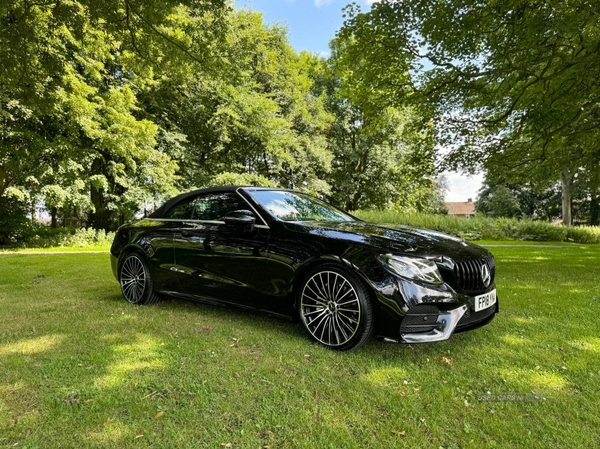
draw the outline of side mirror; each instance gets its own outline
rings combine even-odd
[[[247,232],[253,231],[252,230],[256,220],[253,213],[248,210],[237,210],[229,213],[224,217],[224,222],[229,225],[244,227]]]

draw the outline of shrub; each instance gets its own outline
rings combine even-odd
[[[516,233],[513,238],[521,240],[546,241],[564,241],[567,236],[567,228],[563,226],[556,226],[546,222],[524,220],[518,222],[516,226]]]
[[[114,237],[114,233],[90,228],[73,229],[65,228],[52,228],[29,222],[29,227],[26,234],[22,235],[18,240],[12,242],[8,246],[24,248],[74,247],[106,246],[110,246]]]
[[[596,226],[581,226],[577,227],[572,227],[566,228],[567,236],[567,240],[576,242],[585,243],[600,243],[600,227]]]
[[[24,204],[11,197],[0,197],[0,245],[7,245],[14,243],[28,235],[31,231],[31,221],[26,217],[27,212]]]
[[[489,218],[481,216],[477,216],[469,220],[460,219],[454,216],[407,213],[392,211],[361,210],[354,213],[357,217],[367,221],[395,226],[406,225],[437,230],[469,240],[522,240],[545,241],[571,241],[581,243],[600,243],[600,227],[590,226],[571,227],[557,226],[547,222],[528,220],[521,220],[509,218]]]

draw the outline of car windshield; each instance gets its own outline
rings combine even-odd
[[[268,190],[257,190],[248,192],[262,207],[276,217],[284,221],[328,221],[332,222],[349,221],[355,221],[354,218],[332,206],[316,198],[296,192]]]

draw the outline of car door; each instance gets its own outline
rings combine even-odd
[[[269,229],[254,212],[250,211],[257,221],[253,227],[226,224],[224,220],[227,215],[235,211],[252,209],[236,191],[202,194],[191,200],[191,218],[182,222],[181,227],[175,231],[174,248],[175,266],[178,276],[181,292],[187,296],[197,299],[219,301],[264,310],[272,310],[266,290],[271,287],[268,280],[269,262],[267,255]]]

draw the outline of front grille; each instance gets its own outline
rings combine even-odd
[[[466,292],[471,293],[483,292],[487,288],[483,283],[481,271],[483,265],[487,265],[489,269],[491,278],[489,286],[494,282],[495,272],[495,262],[493,256],[486,259],[473,259],[455,263],[454,270],[454,275],[458,288]]]

